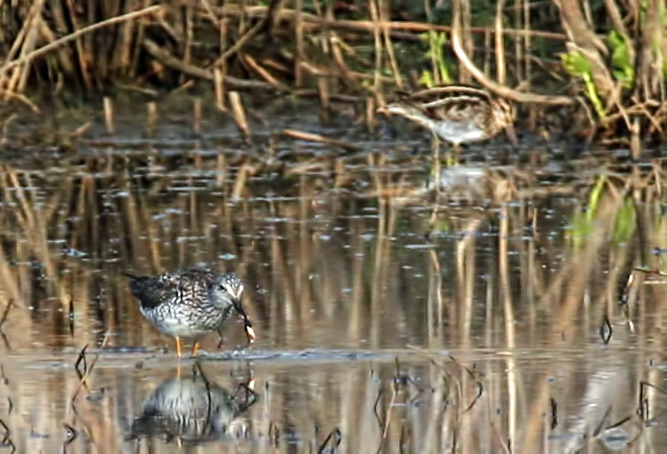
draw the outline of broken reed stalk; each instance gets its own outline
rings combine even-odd
[[[201,133],[202,110],[202,102],[200,97],[195,97],[193,104],[193,131],[197,134]]]
[[[247,143],[251,143],[251,138],[249,126],[247,120],[240,96],[237,91],[230,91],[228,95],[232,111],[233,118],[240,132],[244,139]]]
[[[106,130],[108,134],[113,135],[114,133],[114,120],[113,103],[110,97],[103,97],[103,109],[104,113],[105,123]]]
[[[320,143],[340,147],[348,151],[360,151],[364,149],[364,147],[350,142],[326,137],[319,134],[312,133],[290,129],[286,129],[281,132],[286,136],[301,140]]]
[[[76,128],[71,132],[68,135],[69,138],[74,139],[81,137],[93,124],[91,121],[87,121],[80,126]]]
[[[24,104],[30,108],[35,114],[41,114],[41,109],[29,99],[25,96],[19,93],[18,93],[0,88],[0,95],[6,100],[14,99]],[[2,83],[1,76],[0,78],[0,86]]]
[[[237,201],[241,199],[241,195],[245,187],[245,184],[249,175],[253,172],[254,168],[249,164],[244,161],[240,168],[238,169],[236,178],[234,182],[231,198],[232,201]]]
[[[0,318],[0,331],[3,331],[4,325],[8,316],[9,312],[12,307],[14,302],[13,298],[10,298],[7,303],[1,317]]]
[[[82,387],[87,385],[87,379],[91,374],[105,347],[110,337],[110,332],[107,331],[99,348],[99,350],[88,367],[85,352],[88,345],[85,346],[80,353],[75,364],[75,369],[79,372],[77,365],[82,361],[84,364],[84,371],[80,378],[79,383],[70,401],[70,405],[74,406],[75,401]]]
[[[223,71],[219,68],[215,68],[213,71],[213,75],[214,89],[216,105],[219,111],[224,112],[227,110],[225,106],[225,89],[223,81]]]
[[[286,92],[290,89],[282,83],[277,79],[265,68],[254,58],[251,55],[243,54],[242,59],[250,69],[254,70],[257,74],[269,84],[273,86],[278,90],[284,92]]]
[[[157,106],[156,102],[151,101],[146,104],[147,112],[147,121],[146,126],[145,133],[148,138],[154,137],[157,123],[158,119]]]

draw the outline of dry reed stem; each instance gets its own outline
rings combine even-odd
[[[175,57],[168,51],[162,48],[149,38],[143,40],[142,44],[146,51],[166,66],[181,72],[189,76],[196,78],[210,81],[214,81],[214,70],[205,69],[191,64],[187,64],[181,60]],[[222,79],[227,86],[232,89],[259,90],[264,90],[275,91],[276,87],[261,81],[242,79],[236,77],[223,75]]]
[[[461,4],[462,0],[454,0],[454,14],[452,32],[452,47],[459,60],[470,73],[482,86],[499,95],[508,99],[524,103],[534,103],[558,105],[570,105],[574,104],[574,99],[569,97],[561,96],[557,96],[541,95],[533,93],[523,93],[501,85],[487,78],[484,74],[474,63],[468,55],[462,44],[461,17]]]
[[[91,121],[87,121],[73,130],[73,131],[68,134],[69,137],[73,139],[79,138],[87,132],[93,124]]]
[[[231,106],[232,114],[234,120],[238,128],[246,143],[252,143],[250,129],[241,100],[239,93],[236,91],[230,91],[228,94],[229,101]]]
[[[19,93],[13,92],[15,91],[5,90],[0,88],[0,94],[6,99],[15,99],[29,107],[35,114],[41,114],[41,109],[29,99],[25,96]],[[2,83],[1,77],[0,79],[0,83]]]
[[[295,42],[295,55],[293,69],[295,83],[294,84],[296,88],[300,88],[303,84],[303,77],[301,69],[301,61],[305,59],[306,54],[303,36],[303,23],[302,18],[303,0],[295,0],[294,8],[295,12],[294,26]]]
[[[381,80],[380,76],[383,69],[383,54],[381,41],[380,18],[378,10],[378,0],[369,0],[368,5],[373,23],[374,59],[374,64],[373,93],[375,97],[374,99],[377,103],[377,97],[381,95]]]
[[[193,104],[193,131],[197,134],[201,133],[202,111],[202,101],[200,97],[195,97]]]
[[[21,32],[14,42],[10,51],[10,55],[20,50],[20,58],[28,54],[31,49],[36,45],[37,35],[39,28],[38,26],[42,9],[44,4],[44,0],[38,0],[32,4],[22,28]],[[16,86],[26,81],[26,75],[27,71],[25,66],[15,69],[10,76],[8,82],[4,84],[5,75],[3,71],[0,71],[0,86],[4,86],[7,91],[17,91]],[[29,63],[28,59],[25,63]]]
[[[102,342],[100,345],[99,350],[91,362],[89,366],[86,363],[85,368],[85,373],[80,377],[79,384],[70,400],[72,407],[76,406],[75,405],[75,401],[82,387],[87,387],[87,380],[93,372],[94,367],[99,359],[110,337],[110,333],[106,332]],[[85,357],[85,353],[86,345],[82,351],[83,358],[84,364],[86,360]],[[79,361],[77,358],[77,363]]]
[[[495,29],[495,52],[496,74],[496,78],[501,85],[505,85],[506,81],[506,60],[505,53],[504,36],[502,32],[503,28],[503,11],[506,0],[499,0],[496,4]]]
[[[373,33],[376,27],[373,21],[363,20],[331,20],[312,14],[301,12],[305,32],[312,32],[313,27],[326,28],[333,30],[362,31]],[[388,21],[383,25],[391,32],[404,31],[422,33],[433,31],[449,33],[453,32],[453,27],[444,25],[437,25],[429,23],[406,21]],[[511,29],[505,28],[504,33],[511,36],[529,36],[562,41],[567,41],[567,36],[563,33],[559,33],[536,30]],[[268,8],[264,6],[245,7],[242,13],[252,17],[257,17],[261,18],[265,16]],[[240,13],[238,6],[234,5],[226,5],[218,9],[222,15],[230,17],[237,17]],[[280,19],[284,21],[294,21],[297,14],[295,10],[283,8],[280,14]],[[487,27],[470,27],[470,33],[482,34],[491,29]],[[408,36],[399,34],[399,38]],[[416,41],[420,37],[414,37]]]
[[[213,72],[213,76],[214,90],[216,106],[220,112],[226,112],[225,101],[225,89],[223,81],[224,80],[223,73],[219,68],[215,68]]]
[[[226,61],[232,56],[241,50],[250,40],[267,26],[271,18],[270,14],[267,14],[249,30],[245,33],[228,49],[224,52],[222,56],[217,59],[214,63],[210,65],[210,68],[214,68],[226,64]],[[271,5],[266,9],[267,13],[271,11]],[[275,4],[278,0],[271,0],[271,4]],[[241,14],[245,16],[245,13]]]
[[[289,129],[285,129],[281,132],[286,136],[301,140],[320,143],[340,147],[349,151],[357,151],[364,150],[362,146],[346,141],[326,137],[319,134]]]
[[[67,9],[69,13],[69,20],[72,24],[73,34],[77,35],[75,40],[76,52],[81,76],[88,91],[93,87],[91,76],[90,66],[92,63],[89,41],[85,47],[83,38],[86,37],[82,34],[77,34],[81,29],[73,1],[70,0],[66,2],[67,4]]]
[[[76,39],[85,34],[96,30],[105,27],[159,12],[164,8],[160,5],[154,5],[143,9],[107,19],[97,23],[92,24],[77,31],[61,38],[47,45],[34,50],[24,55],[17,59],[9,61],[0,67],[0,76],[15,67],[24,64],[37,57],[41,56],[66,43]]]
[[[253,172],[255,170],[253,166],[245,162],[244,162],[238,170],[231,195],[231,201],[239,201],[242,197],[242,193],[246,185],[246,180]]]
[[[356,78],[359,74],[351,70],[348,66],[343,55],[342,48],[344,44],[339,36],[332,33],[330,41],[330,48],[333,59],[336,65],[340,69],[340,74],[346,84],[349,84],[354,87],[358,87],[356,80]]]
[[[111,135],[115,134],[114,120],[114,116],[113,103],[110,97],[103,97],[103,109],[105,121],[105,125],[107,133]]]
[[[154,136],[158,120],[157,103],[153,101],[151,101],[146,104],[147,116],[145,132],[146,136],[150,138]]]
[[[268,83],[273,86],[280,91],[289,91],[288,87],[283,84],[274,77],[268,70],[263,67],[251,56],[246,54],[241,57],[249,67],[255,71],[258,75]]]
[[[388,28],[386,26],[387,21],[385,16],[388,9],[388,7],[385,8],[384,1],[382,0],[376,0],[377,4],[378,18],[380,22],[383,35],[385,41],[384,45],[394,77],[396,85],[399,89],[403,87],[402,78],[396,59]]]
[[[9,312],[12,307],[14,302],[14,298],[10,298],[7,302],[7,303],[0,318],[0,332],[4,331],[3,330],[4,323],[6,322]]]

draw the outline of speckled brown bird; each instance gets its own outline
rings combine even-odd
[[[195,338],[192,354],[198,351],[198,338],[212,331],[219,330],[221,326],[231,315],[235,309],[243,318],[249,342],[254,339],[254,331],[240,301],[244,286],[236,274],[220,274],[200,268],[187,268],[180,270],[155,276],[137,276],[125,274],[131,278],[129,286],[132,294],[139,301],[142,314],[160,331],[176,339],[177,355],[181,356],[182,351],[181,338]]]
[[[399,92],[397,100],[379,111],[400,115],[428,129],[437,137],[453,144],[457,147],[462,143],[475,142],[489,139],[505,129],[511,142],[516,145],[516,138],[513,127],[514,119],[514,111],[512,105],[505,99],[493,96],[486,90],[465,85],[442,85],[411,93]]]

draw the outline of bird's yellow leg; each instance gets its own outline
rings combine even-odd
[[[440,183],[440,175],[441,171],[440,162],[440,151],[439,153],[440,145],[440,141],[437,136],[434,135],[431,143],[432,149],[432,162],[430,180],[431,178],[431,183],[435,185],[435,189],[439,191]]]
[[[452,152],[448,150],[446,154],[446,163],[447,167],[452,167],[458,165],[458,160],[460,149],[460,144],[455,143],[453,146],[453,155]]]
[[[176,336],[175,338],[176,342],[177,355],[179,359],[180,358],[182,354],[182,350],[181,341],[180,337]]]
[[[196,340],[192,348],[192,353],[190,354],[194,355],[196,354],[199,348],[199,342],[197,341]]]

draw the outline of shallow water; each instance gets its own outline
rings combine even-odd
[[[424,155],[367,141],[368,151],[352,153],[296,141],[279,145],[272,156],[290,156],[289,165],[218,136],[183,138],[175,133],[151,141],[137,136],[84,140],[77,155],[15,159],[3,169],[0,213],[4,254],[0,258],[0,300],[14,302],[2,327],[0,418],[7,432],[2,444],[19,452],[309,452],[334,453],[610,452],[657,452],[665,445],[664,322],[665,281],[659,273],[667,240],[659,163],[616,168],[552,160],[531,166],[526,161],[497,165],[502,150],[488,148],[486,160],[443,172],[440,204],[425,189],[430,163]],[[152,274],[194,264],[239,274],[245,283],[244,305],[258,333],[256,342],[248,349],[240,320],[227,321],[222,348],[215,332],[204,339],[200,356],[176,361],[173,342],[143,320],[122,272]],[[86,344],[85,363],[76,359]]]

